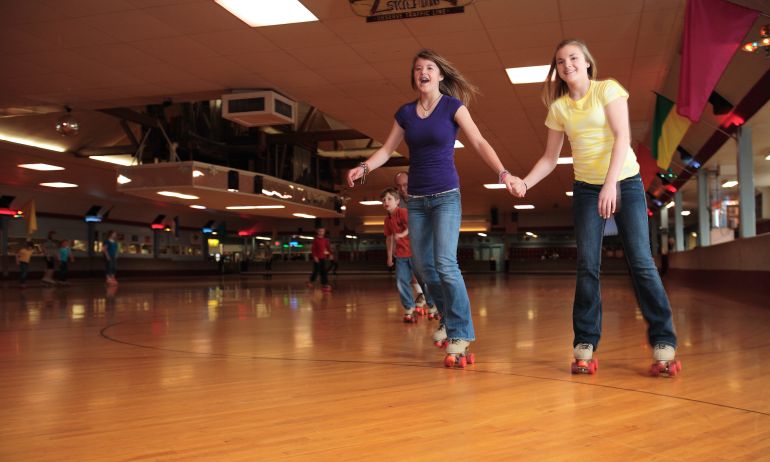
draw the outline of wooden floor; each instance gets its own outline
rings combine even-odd
[[[674,378],[648,377],[651,354],[627,276],[604,277],[604,335],[598,353],[601,369],[596,376],[571,376],[571,316],[574,276],[466,276],[478,339],[473,345],[478,363],[464,370],[443,368],[443,354],[429,340],[436,323],[422,319],[417,325],[403,325],[394,282],[385,276],[340,277],[332,294],[306,288],[303,277],[199,279],[195,278],[123,282],[117,290],[108,290],[99,281],[75,281],[67,288],[30,287],[24,290],[5,281],[0,300],[0,461],[449,461],[563,461],[568,460],[669,461],[770,460],[770,309],[766,300],[734,299],[729,292],[669,286],[685,372]]]

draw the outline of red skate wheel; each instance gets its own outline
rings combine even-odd
[[[449,367],[450,368],[454,366],[457,358],[451,355],[447,355],[444,360],[444,363],[445,367]]]
[[[673,377],[674,376],[675,376],[680,372],[680,368],[678,362],[670,362],[668,368],[669,366],[669,375]]]
[[[470,364],[474,364],[475,362],[475,357],[474,353],[470,353],[467,357],[467,363]]]
[[[579,370],[577,362],[573,362],[571,365],[571,370],[572,374],[578,374],[579,372]]]
[[[465,356],[461,356],[459,359],[458,367],[462,368],[466,367],[467,363],[467,359]]]
[[[653,363],[649,371],[651,375],[655,377],[659,376],[660,372],[660,369],[658,363]]]
[[[681,361],[677,360],[675,362],[677,366],[678,372],[682,372],[682,365]]]
[[[592,375],[595,374],[598,368],[596,363],[592,361],[588,363],[588,373]]]
[[[596,370],[594,371],[598,371],[599,367],[599,365],[598,358],[593,358],[593,360],[592,360],[595,365],[594,369]]]

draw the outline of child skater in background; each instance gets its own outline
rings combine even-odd
[[[387,188],[381,194],[381,200],[388,215],[384,218],[384,232],[387,244],[387,266],[392,267],[395,263],[396,283],[404,313],[403,321],[407,323],[416,323],[418,319],[411,284],[412,277],[411,250],[408,223],[408,213],[407,209],[399,207],[400,201],[399,194],[395,188]],[[434,306],[432,310],[438,310]]]
[[[566,133],[570,143],[574,162],[573,209],[577,248],[577,281],[573,307],[574,353],[573,373],[594,373],[598,365],[592,354],[597,350],[601,334],[602,306],[600,287],[600,264],[603,232],[607,219],[614,216],[624,247],[637,300],[648,326],[648,340],[653,349],[652,374],[676,375],[681,368],[680,362],[675,360],[677,341],[669,301],[651,254],[648,230],[646,199],[635,154],[630,146],[630,131],[626,90],[614,80],[597,80],[596,64],[585,43],[570,38],[557,46],[544,87],[543,98],[549,111],[545,123],[548,128],[546,151],[526,177],[515,185],[515,194],[521,197],[555,169]]]
[[[311,248],[311,252],[314,264],[312,273],[307,287],[313,287],[316,277],[320,274],[322,289],[325,292],[331,292],[331,286],[328,281],[327,267],[326,263],[331,254],[330,242],[325,236],[326,231],[324,227],[319,227]]]

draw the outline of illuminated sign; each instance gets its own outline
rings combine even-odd
[[[351,8],[355,14],[366,18],[366,22],[377,22],[382,21],[462,13],[464,12],[464,6],[471,4],[474,0],[387,0],[383,1],[377,0],[349,0]]]

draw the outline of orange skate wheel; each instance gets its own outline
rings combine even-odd
[[[474,353],[468,353],[470,354],[466,357],[468,358],[467,360],[468,364],[474,364],[475,362],[475,357]]]
[[[460,356],[459,361],[457,365],[458,367],[462,368],[466,367],[467,363],[467,358],[464,356]]]
[[[444,363],[445,367],[449,367],[450,368],[454,366],[456,362],[457,358],[455,356],[451,355],[447,355],[444,360]]]

